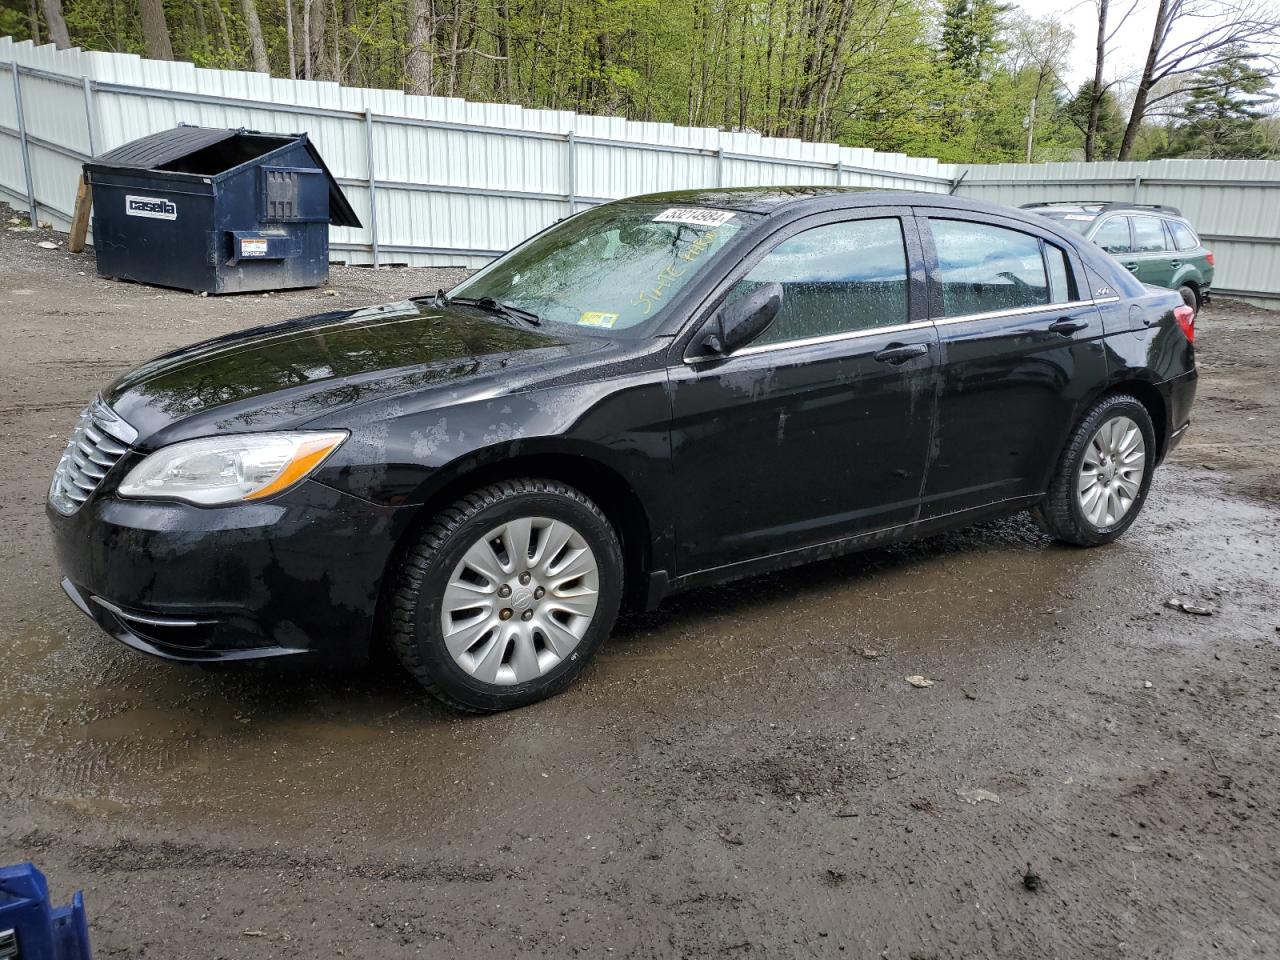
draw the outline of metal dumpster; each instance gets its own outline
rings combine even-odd
[[[318,286],[328,279],[328,225],[361,227],[359,220],[306,134],[285,135],[183,126],[129,142],[83,165],[92,190],[94,211],[93,236],[98,272],[101,276],[214,294]]]
[[[70,905],[58,908],[51,907],[45,878],[31,863],[0,867],[0,958],[19,960],[90,960],[91,955],[87,923],[82,894],[76,891]]]

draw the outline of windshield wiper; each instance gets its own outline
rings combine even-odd
[[[498,301],[491,297],[474,298],[470,297],[450,297],[442,290],[438,290],[434,302],[438,305],[456,304],[476,307],[491,313],[513,319],[521,320],[534,326],[542,326],[542,318],[535,313],[512,304]]]

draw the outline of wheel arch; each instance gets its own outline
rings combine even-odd
[[[1161,462],[1167,450],[1169,423],[1167,403],[1164,396],[1156,385],[1148,381],[1137,379],[1126,379],[1110,385],[1098,394],[1081,412],[1081,419],[1100,400],[1109,396],[1124,394],[1132,396],[1142,404],[1151,419],[1157,445],[1156,463]]]
[[[648,593],[649,575],[653,568],[653,522],[650,512],[630,481],[616,468],[584,453],[557,448],[536,450],[506,449],[505,454],[492,448],[481,455],[470,455],[445,467],[400,534],[384,568],[378,606],[378,625],[385,625],[396,567],[439,512],[468,492],[491,483],[523,477],[538,477],[555,480],[574,487],[598,505],[610,522],[621,543],[624,567],[624,606],[643,609]]]
[[[1197,271],[1193,269],[1189,269],[1174,278],[1173,285],[1174,290],[1184,285],[1191,288],[1196,296],[1197,304],[1197,311],[1204,305],[1202,288],[1203,286],[1202,280]]]

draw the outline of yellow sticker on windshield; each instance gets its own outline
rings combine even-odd
[[[604,328],[613,328],[617,323],[620,315],[616,313],[604,312],[586,311],[581,314],[578,321],[579,325]]]

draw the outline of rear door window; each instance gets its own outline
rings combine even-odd
[[[1132,218],[1134,235],[1133,248],[1133,253],[1153,253],[1164,252],[1167,248],[1165,235],[1161,219],[1154,217],[1138,216]]]
[[[1092,239],[1099,246],[1105,251],[1112,254],[1131,253],[1131,244],[1129,222],[1129,217],[1114,217],[1104,221]]]
[[[949,317],[972,315],[1047,304],[1051,302],[1049,281],[1040,239],[1027,233],[983,223],[931,218],[930,223],[938,263],[937,278],[942,287],[943,315]]]
[[[1199,241],[1195,234],[1187,225],[1177,221],[1165,221],[1172,234],[1176,249],[1182,251],[1193,249],[1199,245]]]

